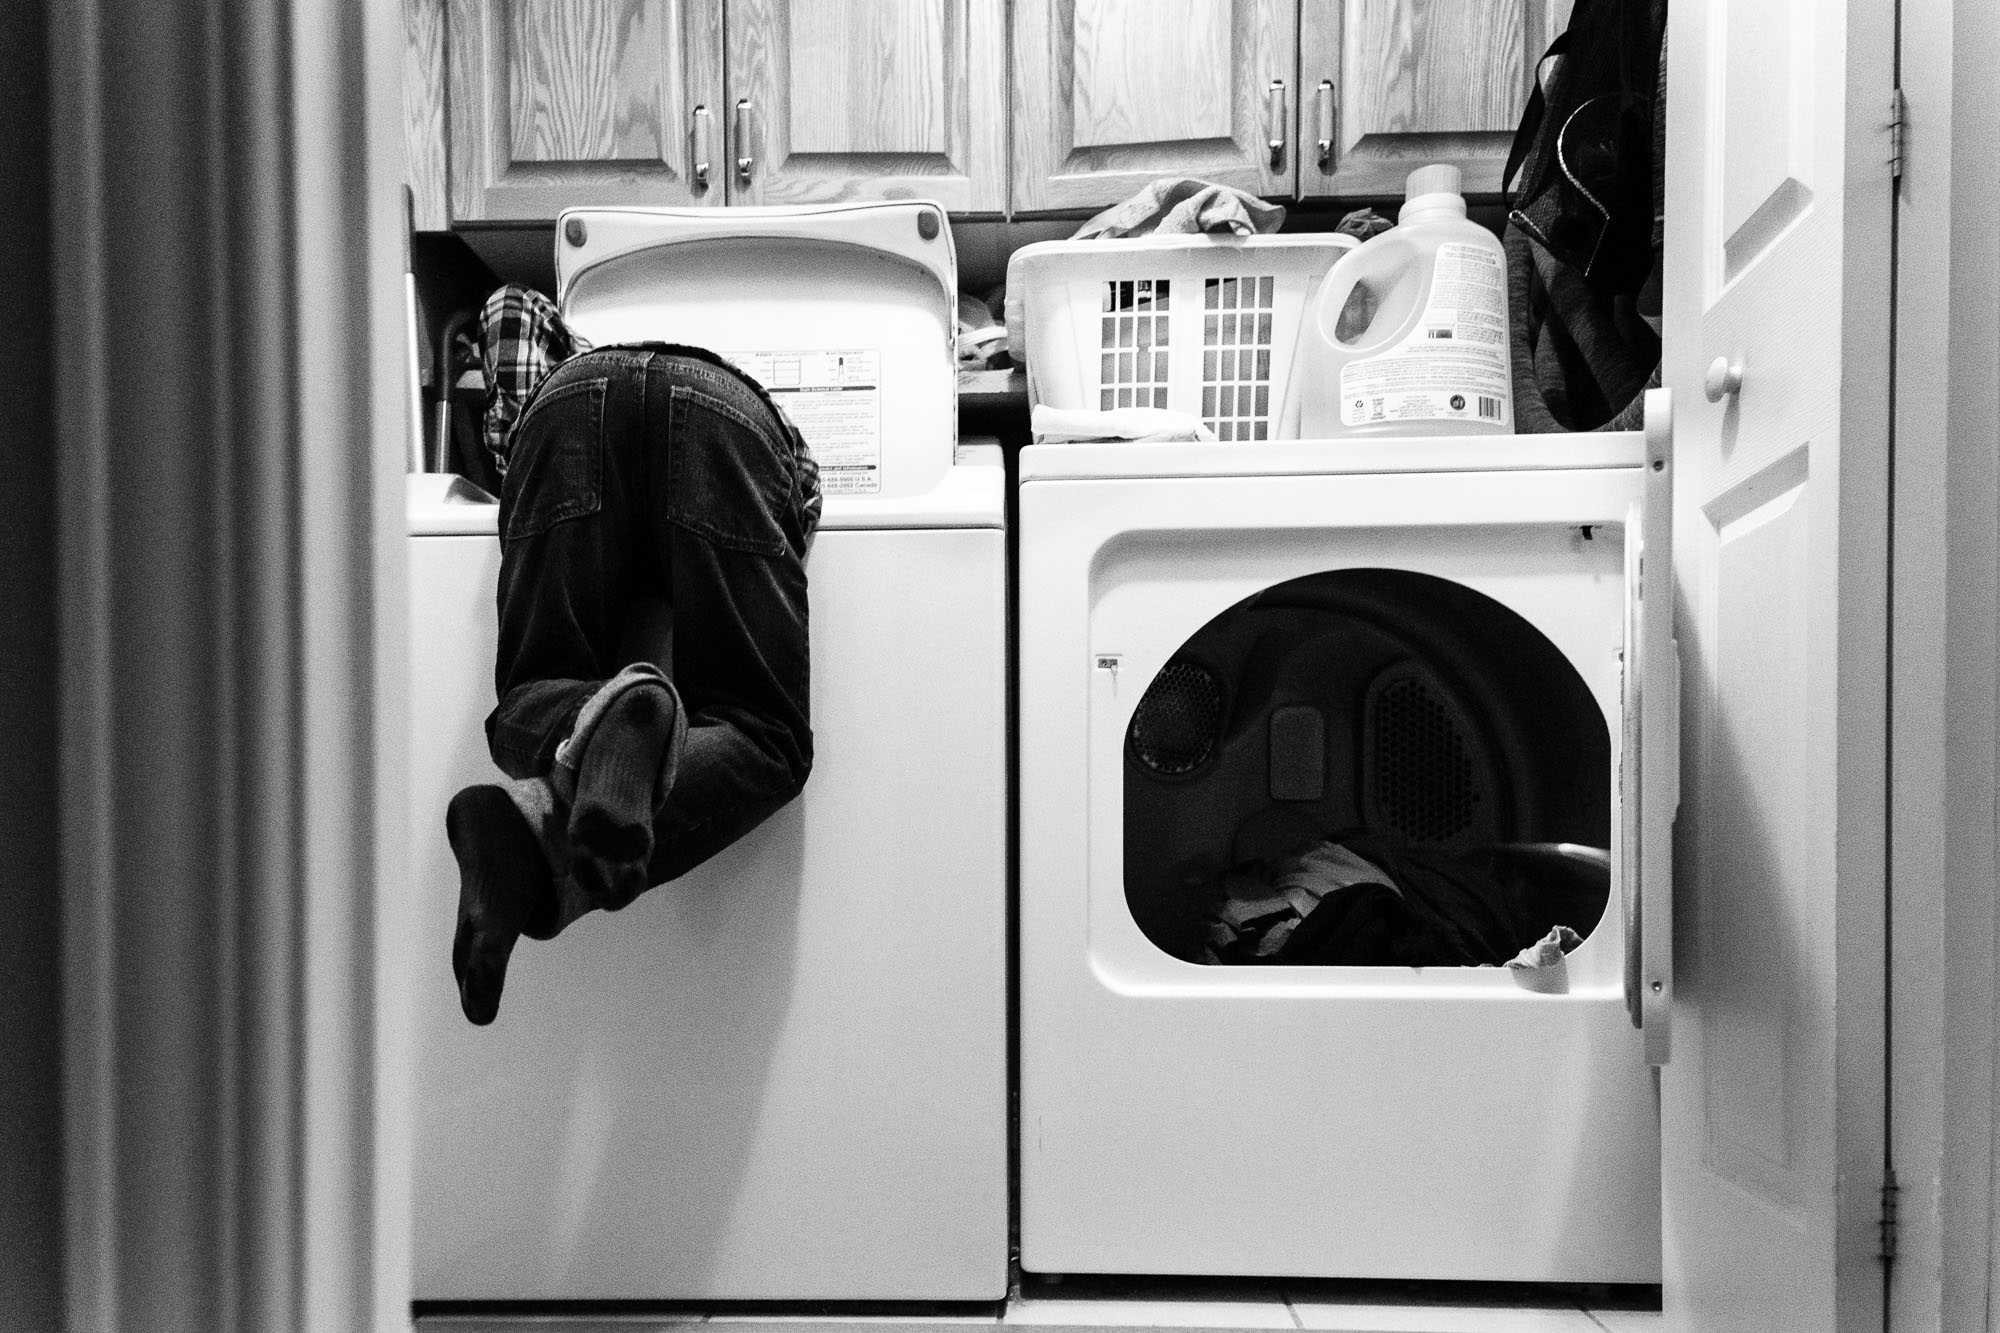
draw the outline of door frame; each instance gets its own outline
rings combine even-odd
[[[1991,71],[2000,60],[2000,14],[1988,0],[1900,0],[1899,81],[1906,101],[1903,174],[1897,198],[1892,576],[1889,1154],[1898,1179],[1898,1244],[1889,1276],[1889,1328],[1899,1331],[1987,1328],[2000,1271],[1994,1215],[2000,1028],[1994,887],[2000,873],[1996,813],[2000,659],[2000,292],[2000,178],[1989,148],[2000,135],[2000,107],[1991,96]]]
[[[408,1026],[397,1011],[407,944],[403,480],[414,355],[404,328],[405,229],[399,152],[402,14],[396,0],[303,0],[226,10],[199,0],[75,0],[49,28],[59,745],[62,1328],[406,1330],[409,1322]]]

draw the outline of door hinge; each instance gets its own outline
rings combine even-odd
[[[1892,1263],[1896,1257],[1899,1234],[1898,1207],[1899,1186],[1893,1167],[1885,1168],[1880,1192],[1879,1239],[1878,1258],[1885,1263]]]
[[[1889,127],[1890,135],[1889,163],[1892,183],[1899,183],[1903,172],[1906,127],[1906,101],[1902,90],[1898,87],[1892,90],[1892,95]]]

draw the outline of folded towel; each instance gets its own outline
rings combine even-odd
[[[1234,188],[1193,178],[1166,178],[1152,182],[1128,199],[1090,218],[1074,235],[1073,239],[1112,238],[1154,233],[1231,232],[1238,235],[1276,232],[1284,221],[1286,209]]]
[[[1101,411],[1055,408],[1046,404],[1036,404],[1031,411],[1031,429],[1036,443],[1060,443],[1090,441],[1215,441],[1216,437],[1199,419],[1189,414],[1160,408],[1135,407]]]

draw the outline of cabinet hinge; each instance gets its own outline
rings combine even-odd
[[[1903,91],[1899,87],[1892,90],[1892,96],[1889,128],[1890,133],[1889,163],[1892,182],[1899,182],[1902,176],[1905,149],[1906,103]]]
[[[1896,1257],[1899,1231],[1898,1210],[1899,1185],[1893,1167],[1887,1167],[1884,1172],[1880,1193],[1879,1237],[1878,1258],[1886,1264],[1893,1262]]]

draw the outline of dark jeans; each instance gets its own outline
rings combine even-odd
[[[501,498],[497,706],[486,722],[494,762],[512,778],[546,776],[581,707],[624,664],[619,651],[634,598],[665,597],[673,611],[672,661],[659,663],[674,682],[689,723],[678,776],[655,822],[649,884],[676,878],[735,841],[800,792],[811,766],[806,548],[809,537],[800,472],[803,443],[759,387],[719,359],[692,349],[656,345],[585,352],[558,367],[532,398],[516,435]]]

